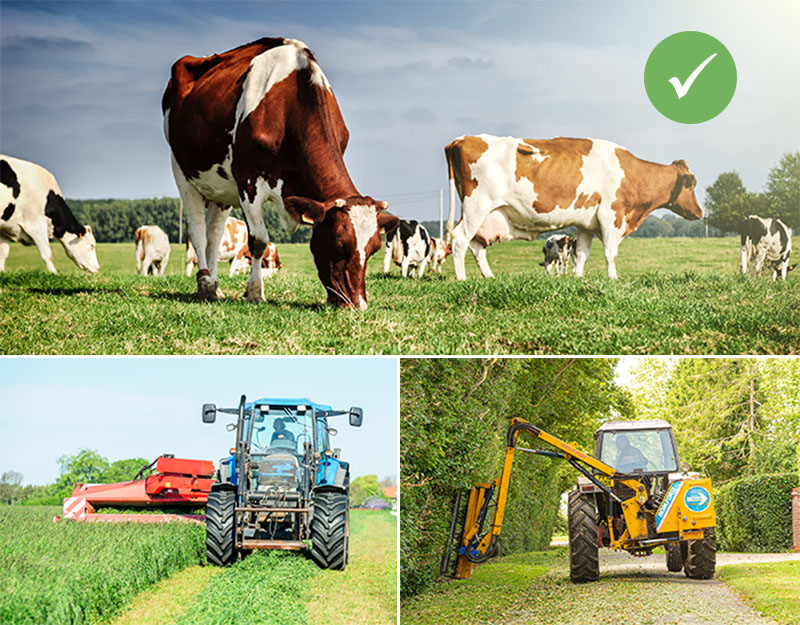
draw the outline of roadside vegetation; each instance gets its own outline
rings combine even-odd
[[[748,604],[758,611],[770,617],[781,625],[800,625],[800,561],[732,565],[721,567],[718,572],[719,577],[745,599]]]
[[[94,524],[64,521],[54,524],[53,516],[61,513],[60,507],[18,506],[0,506],[0,600],[0,624],[13,625],[49,623],[53,625],[90,623],[113,616],[140,591],[182,569],[205,561],[205,528],[189,523],[149,524]]]
[[[220,285],[227,297],[222,302],[206,303],[194,300],[195,280],[183,274],[182,249],[175,244],[166,277],[159,279],[135,276],[133,243],[98,244],[101,273],[92,277],[79,273],[56,243],[53,250],[59,275],[48,275],[34,250],[13,244],[6,272],[0,275],[0,349],[3,353],[116,354],[382,353],[387,354],[515,354],[782,353],[800,352],[800,270],[790,273],[786,283],[738,275],[739,239],[633,239],[623,242],[618,262],[620,281],[607,279],[600,244],[596,240],[585,279],[548,277],[538,265],[542,256],[540,243],[510,242],[491,247],[488,258],[497,277],[489,280],[479,277],[473,260],[467,257],[468,281],[456,282],[452,277],[452,260],[446,261],[443,274],[428,275],[420,280],[402,280],[396,267],[386,278],[381,273],[381,252],[370,261],[367,279],[369,309],[364,312],[328,308],[306,244],[283,244],[278,247],[284,267],[278,276],[265,281],[266,304],[253,305],[243,300],[247,276],[227,277],[227,264],[221,267]]]

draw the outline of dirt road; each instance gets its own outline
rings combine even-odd
[[[544,575],[500,620],[494,621],[493,625],[551,624],[556,625],[775,625],[775,621],[760,615],[748,606],[725,584],[717,580],[690,580],[681,573],[667,572],[664,554],[643,558],[635,558],[626,553],[615,553],[601,549],[600,580],[595,583],[577,585],[570,583],[566,563]],[[718,566],[748,562],[762,562],[791,559],[800,560],[800,554],[718,554]]]

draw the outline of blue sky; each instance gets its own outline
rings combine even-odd
[[[25,483],[50,483],[60,474],[57,457],[74,454],[81,448],[92,448],[112,461],[132,457],[153,459],[165,452],[181,457],[217,460],[225,456],[235,437],[224,429],[229,420],[221,414],[214,425],[201,423],[201,405],[206,402],[228,407],[237,406],[242,392],[252,399],[263,397],[306,397],[339,410],[361,405],[365,412],[361,428],[350,428],[345,417],[332,418],[331,423],[339,431],[331,445],[342,448],[342,458],[351,462],[351,475],[397,476],[398,406],[398,375],[396,358],[252,358],[248,357],[144,358],[67,358],[52,357],[46,358],[0,358],[0,396],[4,398],[0,417],[0,473],[13,469],[23,474]]]
[[[41,163],[55,173],[66,195],[72,198],[177,196],[161,127],[160,100],[173,61],[186,54],[199,56],[223,51],[262,36],[288,36],[304,40],[314,51],[333,86],[352,136],[345,161],[360,192],[390,201],[390,210],[403,217],[438,218],[438,190],[447,187],[443,147],[458,135],[485,132],[535,138],[583,136],[609,139],[629,148],[636,156],[661,162],[685,158],[704,189],[723,171],[738,170],[749,190],[761,190],[769,170],[785,152],[800,149],[800,83],[793,74],[800,54],[800,3],[784,0],[711,2],[696,0],[664,2],[290,2],[115,2],[1,3],[0,8],[0,136],[4,152]],[[663,118],[649,103],[643,85],[643,68],[651,49],[665,37],[681,30],[702,30],[720,39],[732,53],[738,69],[738,87],[730,106],[718,117],[701,125],[682,125]]]

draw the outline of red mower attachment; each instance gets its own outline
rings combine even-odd
[[[147,508],[170,507],[180,507],[189,510],[205,506],[214,481],[214,466],[212,461],[175,458],[166,454],[142,469],[132,481],[104,484],[76,484],[71,496],[63,500],[63,519],[88,521],[132,521],[146,523],[160,522],[172,520],[204,522],[205,516],[193,514],[94,514],[98,507],[143,507]],[[148,470],[155,466],[154,472],[146,477],[138,479]]]

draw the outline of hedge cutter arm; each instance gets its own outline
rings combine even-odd
[[[505,511],[514,456],[517,450],[548,457],[566,460],[596,486],[605,492],[622,506],[628,529],[614,543],[620,545],[623,541],[647,537],[647,520],[639,511],[648,498],[646,488],[638,479],[622,477],[616,469],[545,432],[523,419],[514,417],[507,434],[507,445],[502,471],[499,477],[489,483],[480,483],[471,489],[465,512],[461,538],[457,546],[456,578],[470,579],[475,564],[484,562],[494,555],[497,549]],[[607,485],[602,483],[589,468],[633,489],[634,497],[622,501]],[[519,436],[523,431],[555,448],[557,451],[524,448],[517,445]],[[460,492],[455,502],[448,544],[441,566],[442,574],[446,573],[449,567],[449,555],[460,505]],[[483,532],[483,526],[493,501],[495,506],[488,532]]]

